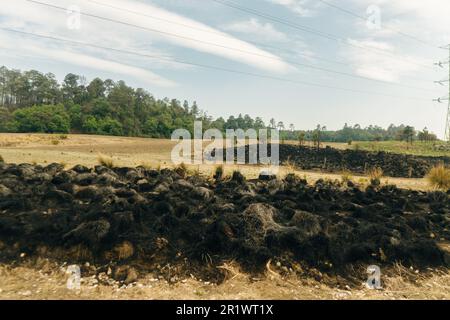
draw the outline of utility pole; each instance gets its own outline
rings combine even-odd
[[[447,106],[448,104],[447,111],[446,121],[445,132],[445,140],[450,143],[450,43],[449,45],[442,47],[441,48],[449,51],[449,55],[448,60],[444,61],[441,61],[434,64],[442,68],[446,65],[448,66],[448,79],[437,81],[434,82],[443,85],[448,84],[448,96],[439,98],[432,101],[435,101],[441,103],[445,101],[447,101]]]

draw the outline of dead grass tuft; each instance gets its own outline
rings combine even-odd
[[[109,168],[114,168],[115,166],[114,161],[112,157],[106,156],[100,153],[97,158],[98,163],[103,166]]]
[[[125,260],[133,256],[134,254],[134,246],[128,241],[124,241],[124,242],[114,248],[114,252],[116,253],[118,260]]]
[[[384,173],[382,169],[379,167],[373,167],[367,171],[367,174],[369,178],[372,185],[380,185],[381,181],[381,177],[382,178]]]
[[[431,169],[427,176],[427,179],[430,185],[434,188],[440,189],[445,191],[450,189],[450,169],[445,167],[444,164],[439,164]]]
[[[222,165],[217,165],[214,170],[214,173],[213,178],[216,180],[222,180],[224,176],[224,166]]]

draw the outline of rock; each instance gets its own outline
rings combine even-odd
[[[115,280],[123,282],[127,285],[132,283],[136,281],[137,280],[139,275],[136,269],[132,267],[124,265],[125,266],[120,266],[116,268],[114,275]]]

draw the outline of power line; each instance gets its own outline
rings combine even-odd
[[[42,38],[54,41],[69,43],[73,45],[86,46],[104,50],[118,52],[162,61],[166,61],[181,64],[204,68],[231,73],[249,76],[286,82],[308,86],[331,89],[348,92],[373,95],[402,99],[418,100],[429,101],[429,99],[416,97],[412,97],[393,95],[384,93],[362,90],[352,89],[321,84],[273,76],[248,72],[226,68],[187,61],[176,59],[166,56],[144,54],[138,52],[113,48],[90,43],[72,40],[46,35],[39,34],[1,27],[0,29],[7,32]]]
[[[449,51],[449,55],[447,59],[445,61],[441,61],[435,64],[437,65],[443,68],[444,68],[444,65],[448,65],[448,78],[444,80],[438,81],[435,82],[441,85],[444,85],[444,83],[448,83],[448,96],[446,97],[441,97],[437,99],[433,100],[434,101],[441,103],[445,101],[447,101],[448,102],[447,107],[447,111],[445,129],[445,139],[450,142],[450,43],[449,45],[442,47],[439,48],[444,49],[445,49]]]
[[[207,30],[203,28],[199,28],[194,26],[166,19],[152,15],[150,15],[120,7],[108,4],[93,0],[86,0],[89,2],[94,3],[98,5],[116,9],[119,10],[146,17],[152,19],[161,21],[172,24],[181,26],[198,31],[216,35],[222,37],[227,37],[222,33],[211,30]],[[316,56],[313,56],[314,59],[336,64],[350,66],[350,64],[345,62],[334,60]],[[286,49],[261,43],[249,40],[245,40],[245,41],[254,45],[278,50],[284,50]],[[307,58],[311,58],[310,56],[289,50],[285,50],[292,54]]]
[[[126,22],[105,17],[88,13],[81,12],[82,15],[106,21],[120,24],[148,31],[162,34],[173,37],[179,38],[190,41],[218,47],[251,55],[253,55],[280,62],[284,60],[274,56],[270,56],[236,48],[223,45],[211,42],[188,37],[173,33],[145,27]],[[392,85],[417,90],[432,92],[434,91],[427,89],[382,80],[370,78],[363,76],[350,73],[333,70],[330,69],[312,65],[293,61],[285,59],[289,64],[320,71],[358,79],[362,79],[370,81]],[[66,8],[33,0],[24,0],[29,2],[61,10],[66,11]]]
[[[425,64],[418,63],[413,61],[405,61],[405,59],[401,57],[396,56],[387,52],[376,48],[355,44],[347,41],[347,39],[328,33],[323,32],[306,26],[291,22],[263,12],[253,9],[246,7],[244,7],[230,1],[216,0],[209,0],[225,6],[257,16],[296,29],[309,33],[345,44],[345,45],[361,49],[390,57],[390,58],[417,65],[429,69],[434,69],[430,66]]]
[[[347,9],[337,5],[324,0],[317,0],[320,2],[328,6],[340,11],[364,21],[367,21],[367,17],[365,17]],[[438,46],[436,46],[427,41],[421,39],[417,37],[398,30],[393,28],[387,27],[383,27],[386,29],[392,31],[410,39],[414,40],[428,46],[438,49]]]

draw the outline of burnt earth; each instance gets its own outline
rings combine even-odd
[[[433,157],[419,156],[381,152],[375,152],[356,150],[340,150],[329,147],[318,149],[309,147],[281,144],[279,147],[279,159],[281,164],[290,163],[303,170],[319,170],[327,172],[339,172],[346,170],[356,173],[364,174],[371,168],[377,167],[381,168],[386,176],[412,178],[423,178],[429,171],[434,166],[440,163],[450,166],[450,157]],[[246,161],[248,161],[249,146],[245,146]],[[268,152],[270,156],[270,145]]]
[[[282,258],[292,264],[299,263],[325,270],[331,268],[338,270],[350,264],[361,263],[391,264],[395,262],[418,266],[445,266],[449,259],[448,255],[439,249],[438,242],[450,240],[450,193],[401,190],[394,186],[372,187],[362,190],[356,186],[319,180],[315,185],[310,185],[291,174],[283,180],[249,181],[236,172],[232,178],[217,181],[197,176],[186,176],[182,170],[147,170],[143,167],[110,169],[102,166],[91,169],[81,166],[65,171],[61,165],[53,164],[46,167],[24,164],[19,165],[0,163],[0,259],[6,261],[17,258],[19,254],[42,255],[53,250],[65,252],[64,259],[85,261],[89,258],[96,263],[141,261],[149,266],[156,262],[160,265],[180,261],[186,265],[211,265],[215,267],[233,258],[249,271],[262,270],[269,259]]]

